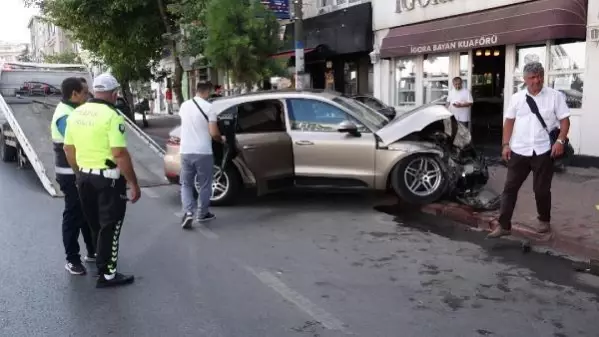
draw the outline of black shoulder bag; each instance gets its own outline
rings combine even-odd
[[[212,141],[212,146],[214,161],[215,164],[224,169],[224,144],[222,144],[213,140]],[[202,114],[206,120],[207,123],[210,123],[209,119],[207,115],[196,101],[196,100],[192,98],[192,101],[196,106]]]
[[[526,95],[526,101],[528,105],[531,110],[536,116],[538,120],[549,136],[551,148],[556,143],[560,133],[560,128],[554,128],[553,130],[549,130],[544,120],[540,114],[537,104],[531,96]],[[562,160],[566,159],[574,154],[574,150],[569,141],[569,137],[564,140],[564,153],[559,157],[553,159],[558,160]]]

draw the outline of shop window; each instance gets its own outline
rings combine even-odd
[[[586,48],[586,43],[582,41],[578,42],[567,41],[562,43],[552,43],[540,46],[533,46],[517,47],[516,52],[516,67],[513,80],[513,93],[526,88],[523,78],[523,69],[526,63],[537,61],[542,63],[546,72],[546,85],[560,91],[565,94],[568,106],[575,109],[582,107],[582,99],[584,83],[584,72]]]
[[[436,54],[432,55],[425,55],[424,64],[424,79],[423,83],[424,91],[424,103],[426,104],[443,98],[447,96],[449,91],[449,62],[450,58],[448,54]]]
[[[462,78],[463,86],[464,88],[468,88],[468,85],[470,77],[469,75],[470,67],[469,53],[465,52],[460,54],[460,75],[458,75]]]
[[[523,79],[523,71],[524,67],[527,63],[534,62],[540,62],[545,68],[546,66],[547,47],[544,43],[543,45],[527,46],[516,46],[516,58],[514,74],[513,89],[513,94],[525,88],[525,85]]]
[[[403,58],[401,59],[397,59],[395,63],[396,67],[395,68],[395,106],[416,106],[416,58]]]
[[[358,67],[356,62],[344,62],[344,82],[345,84],[344,93],[348,95],[354,95],[358,94]]]
[[[582,101],[584,81],[584,71],[586,47],[586,42],[568,42],[570,43],[554,44],[550,46],[550,65],[548,73],[548,81],[547,85],[565,94],[567,103],[570,108],[582,108]]]

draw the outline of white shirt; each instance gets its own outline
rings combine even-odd
[[[449,104],[448,108],[459,122],[470,122],[470,107],[457,107],[452,104],[457,103],[473,103],[473,99],[468,89],[464,88],[457,90],[455,88],[450,91],[447,100]]]
[[[217,122],[217,115],[212,111],[210,103],[200,97],[196,97],[191,100],[186,101],[181,105],[179,113],[181,119],[180,146],[180,154],[212,154],[212,138],[209,132],[208,123],[205,117],[192,100],[195,100],[202,109],[210,122]]]
[[[548,133],[542,126],[535,114],[530,109],[526,101],[526,95],[531,96],[538,107],[539,111],[545,122],[549,131],[559,127],[559,121],[565,118],[570,117],[570,113],[566,103],[565,95],[558,91],[548,87],[543,87],[540,93],[535,96],[530,95],[526,89],[520,91],[512,96],[509,106],[505,112],[504,117],[508,119],[515,119],[514,127],[510,143],[511,150],[517,154],[524,156],[532,156],[533,152],[538,155],[548,152],[551,148],[550,139]]]

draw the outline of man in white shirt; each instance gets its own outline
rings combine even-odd
[[[501,202],[500,216],[493,231],[488,238],[496,238],[511,234],[511,221],[519,190],[531,171],[533,172],[533,188],[535,195],[539,224],[538,233],[550,232],[551,193],[551,186],[554,170],[554,159],[563,155],[570,125],[569,116],[570,116],[565,97],[561,92],[544,86],[544,70],[542,64],[538,62],[532,62],[525,65],[524,70],[524,80],[526,84],[526,88],[513,95],[504,116],[505,120],[503,132],[502,157],[507,163],[508,171]],[[552,147],[548,132],[544,128],[530,106],[534,107],[533,102],[537,107],[549,131],[559,127],[559,135],[555,143]]]
[[[470,93],[467,88],[463,88],[463,80],[459,77],[455,77],[452,82],[453,82],[454,89],[450,91],[447,100],[447,107],[454,116],[458,122],[462,123],[468,128],[470,123],[471,107],[473,103],[473,99]]]
[[[180,108],[181,128],[180,140],[181,170],[180,178],[181,188],[181,196],[184,214],[182,221],[182,228],[186,229],[191,227],[194,217],[194,213],[198,208],[197,217],[199,222],[211,221],[216,216],[209,211],[210,198],[212,193],[213,168],[214,164],[212,147],[213,141],[221,142],[221,136],[217,124],[217,117],[211,108],[211,104],[205,100],[210,96],[212,87],[211,83],[200,82],[197,86],[197,92],[195,97],[183,103]],[[200,187],[198,195],[199,199],[197,203],[194,197],[195,182],[196,176]]]

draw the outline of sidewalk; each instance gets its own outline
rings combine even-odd
[[[552,187],[552,234],[539,234],[535,233],[536,219],[536,206],[532,189],[532,172],[524,184],[520,192],[514,216],[512,233],[517,237],[525,237],[531,239],[534,245],[544,246],[565,254],[586,259],[592,258],[599,259],[599,188],[599,169],[584,169],[569,167],[567,173],[554,175]],[[498,212],[488,212],[478,213],[474,212],[467,206],[446,202],[424,206],[421,211],[430,214],[444,216],[456,221],[485,230],[491,230],[490,222],[497,217]],[[499,193],[503,190],[507,169],[502,166],[494,166],[489,168],[491,177],[487,186]]]

